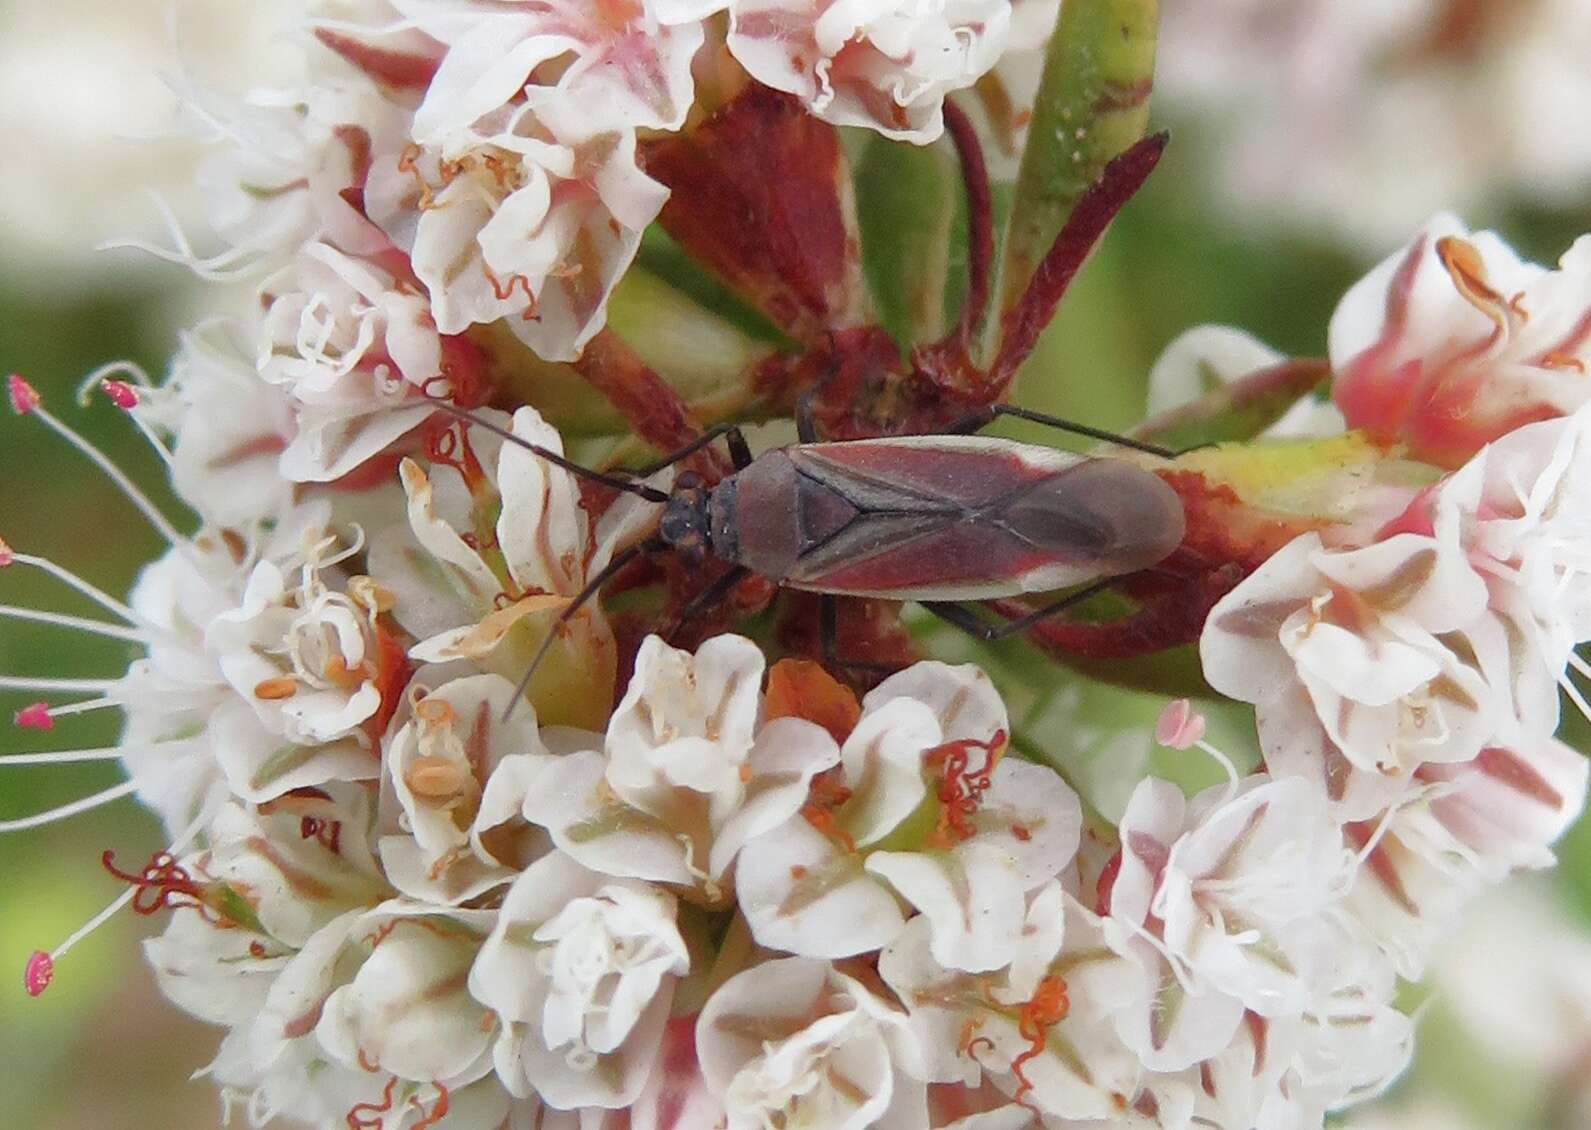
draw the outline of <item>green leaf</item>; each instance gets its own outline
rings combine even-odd
[[[1158,16],[1158,0],[1070,0],[1063,6],[1048,50],[1027,145],[1020,167],[1011,221],[1007,230],[1000,275],[1000,309],[1010,309],[1086,188],[1098,178],[1106,165],[1145,134],[1154,63]]]

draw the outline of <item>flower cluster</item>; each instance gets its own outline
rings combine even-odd
[[[1178,104],[1201,113],[1218,134],[1214,163],[1234,215],[1253,217],[1256,210],[1320,225],[1373,249],[1400,237],[1407,227],[1440,207],[1476,208],[1503,199],[1558,205],[1576,200],[1591,169],[1591,149],[1557,129],[1559,106],[1583,104],[1590,90],[1578,61],[1591,35],[1591,17],[1575,0],[1539,0],[1519,6],[1446,0],[1166,0],[1160,80]]]
[[[1580,249],[1546,272],[1445,216],[1348,294],[1331,329],[1334,408],[1295,394],[1270,437],[1178,455],[1136,439],[1127,464],[1085,464],[1184,503],[1184,544],[1121,581],[1126,620],[1064,619],[990,605],[1094,661],[1198,642],[1208,688],[1255,707],[1258,765],[1245,774],[1209,742],[1188,700],[1170,702],[1157,741],[1217,759],[1229,780],[1190,796],[1169,779],[1121,772],[1113,812],[1028,735],[980,668],[910,660],[883,601],[856,598],[874,647],[857,665],[818,652],[796,600],[759,642],[725,633],[679,649],[701,593],[743,610],[675,504],[705,500],[725,471],[703,447],[637,474],[588,470],[565,450],[592,437],[550,422],[569,401],[526,394],[574,372],[632,424],[611,462],[640,464],[633,440],[702,435],[672,389],[604,325],[615,290],[665,208],[695,232],[758,204],[682,175],[714,129],[749,145],[755,131],[724,106],[772,107],[791,176],[841,170],[833,122],[925,143],[947,122],[959,150],[976,153],[977,129],[945,97],[977,84],[993,143],[1018,148],[1054,3],[752,0],[352,0],[315,5],[305,87],[201,106],[225,142],[201,173],[224,252],[176,255],[207,276],[254,275],[251,315],[192,328],[162,384],[124,365],[91,377],[157,448],[194,522],[175,523],[15,375],[10,406],[91,458],[170,545],[120,601],[55,562],[0,541],[0,568],[41,570],[101,607],[101,619],[0,605],[0,614],[128,642],[140,655],[116,678],[0,677],[0,690],[47,694],[16,713],[18,726],[45,733],[95,709],[123,716],[115,747],[18,754],[7,765],[115,760],[126,782],[0,830],[33,828],[132,794],[162,818],[171,843],[136,869],[103,859],[125,894],[24,974],[37,996],[77,940],[119,908],[170,915],[145,952],[167,997],[227,1033],[209,1067],[229,1115],[362,1130],[829,1128],[1213,1127],[1318,1130],[1328,1113],[1383,1090],[1409,1059],[1415,1021],[1395,1006],[1399,981],[1421,977],[1436,936],[1472,895],[1518,869],[1541,867],[1584,801],[1587,763],[1553,736],[1591,627],[1591,412],[1580,389],[1589,326]],[[885,380],[866,366],[885,354],[849,281],[863,273],[843,222],[851,188],[829,185],[848,265],[820,278],[716,274],[775,309],[813,355],[752,360],[758,382],[810,365],[864,396],[950,403],[971,379],[942,340]],[[1153,375],[1151,434],[1310,373],[1235,331],[1204,327],[1170,349]],[[1126,542],[1097,498],[1071,511],[1039,494],[1022,529],[1060,521],[1072,545]],[[1061,250],[1153,167],[1153,143],[1102,173]],[[999,349],[1007,380],[1044,318],[1019,305]],[[916,445],[930,493],[958,440]],[[853,430],[882,416],[832,401],[818,407]],[[1048,258],[1035,273],[1048,306],[1062,266]],[[766,257],[782,269],[801,257],[770,235]],[[1074,457],[1043,452],[1048,475],[1075,472]],[[850,520],[812,506],[801,529]]]

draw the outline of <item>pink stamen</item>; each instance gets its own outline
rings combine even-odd
[[[15,559],[15,553],[7,543],[2,539],[0,539],[0,568],[8,567],[14,563]]]
[[[1187,750],[1199,742],[1205,734],[1205,718],[1192,709],[1188,699],[1177,699],[1168,704],[1159,717],[1155,731],[1155,739],[1161,745],[1178,750]]]
[[[12,410],[19,415],[26,415],[40,405],[41,399],[36,390],[19,375],[13,373],[8,378],[8,393]]]
[[[53,729],[54,721],[49,712],[48,702],[39,701],[26,707],[14,714],[14,724],[22,729],[46,732]]]
[[[134,409],[139,403],[139,397],[137,391],[130,385],[125,382],[114,380],[107,380],[103,382],[102,387],[108,398],[119,408],[126,410]]]
[[[54,960],[50,954],[42,951],[36,951],[29,958],[25,968],[23,981],[25,989],[30,997],[38,998],[50,985],[54,974]]]

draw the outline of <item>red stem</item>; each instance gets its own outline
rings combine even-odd
[[[993,254],[993,227],[990,183],[981,144],[972,122],[953,100],[947,98],[944,104],[944,120],[947,132],[956,150],[966,193],[968,220],[968,282],[961,309],[957,334],[964,352],[984,318],[989,298],[991,269]]]
[[[1044,258],[1040,261],[1020,298],[1004,316],[1000,348],[989,374],[990,402],[997,400],[1034,347],[1072,281],[1112,219],[1140,188],[1158,163],[1169,137],[1163,132],[1142,139],[1108,163],[1097,180],[1083,192]]]

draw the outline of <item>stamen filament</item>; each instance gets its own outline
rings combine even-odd
[[[56,626],[131,642],[147,642],[148,637],[135,629],[106,623],[88,618],[16,606],[0,605],[0,617]]]
[[[0,756],[0,767],[74,763],[115,760],[121,757],[124,753],[134,751],[143,752],[155,747],[139,745],[131,745],[120,747],[106,747],[59,751],[33,752]]]
[[[38,814],[9,821],[0,821],[0,833],[20,831],[48,825],[113,802],[131,794],[135,788],[134,782],[129,780],[98,793]]]
[[[104,679],[40,678],[21,676],[0,676],[0,691],[30,691],[76,693],[92,691],[107,691],[118,685],[118,679]]]
[[[85,438],[39,404],[30,414],[39,418],[67,442],[98,467],[101,471],[167,541],[174,546],[184,546],[187,541],[153,503],[112,460]]]
[[[13,563],[37,568],[72,588],[112,613],[132,624],[144,623],[142,618],[129,607],[77,575],[45,558],[25,553],[15,553],[10,557]]]
[[[82,700],[77,702],[49,706],[46,711],[47,715],[52,718],[74,715],[109,708],[120,708],[124,705],[121,700],[107,697]]]
[[[49,952],[36,952],[28,963],[25,984],[30,995],[35,997],[43,993],[53,977],[54,964],[77,944],[131,903],[141,888],[132,885]],[[186,828],[167,850],[167,854],[175,857],[185,850],[196,836],[203,822],[202,815]]]

